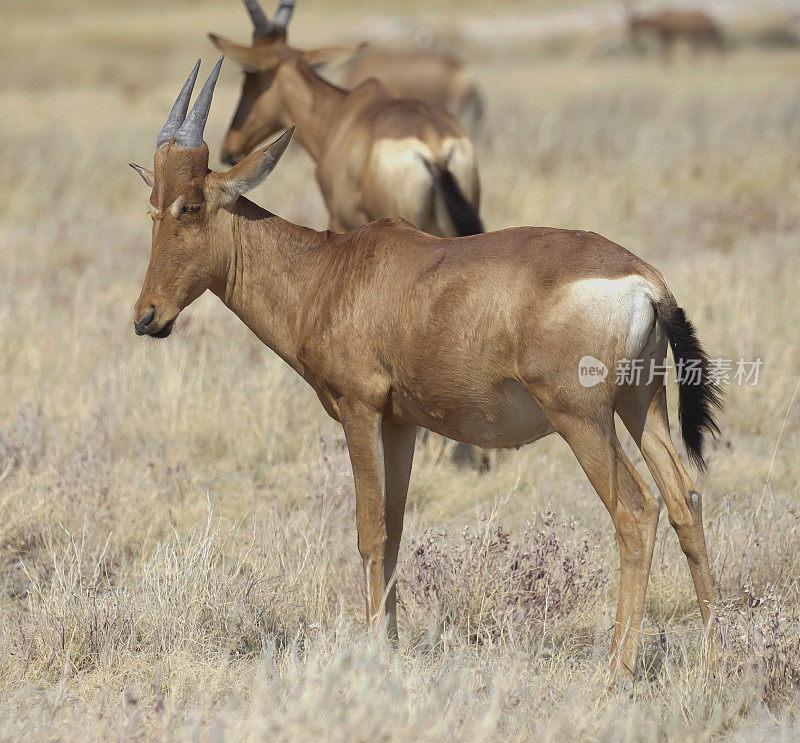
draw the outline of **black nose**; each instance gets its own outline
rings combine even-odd
[[[145,334],[147,328],[153,320],[155,315],[155,309],[152,305],[147,312],[138,322],[134,320],[134,328],[137,335],[141,335]]]

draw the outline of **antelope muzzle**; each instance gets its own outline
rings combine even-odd
[[[136,334],[140,336],[145,335],[156,338],[161,339],[168,337],[172,330],[174,323],[174,319],[162,324],[155,321],[156,310],[154,306],[150,305],[145,311],[137,310],[134,315],[134,329]],[[141,315],[137,321],[136,317],[137,315]]]

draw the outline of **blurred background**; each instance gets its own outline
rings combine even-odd
[[[77,738],[196,729],[204,734],[220,714],[228,727],[253,732],[268,721],[278,736],[299,733],[340,712],[341,695],[362,688],[336,723],[345,736],[490,736],[502,729],[512,740],[561,735],[636,739],[642,729],[683,738],[733,730],[758,735],[797,719],[798,501],[800,414],[794,403],[800,371],[797,295],[800,212],[800,0],[612,3],[587,0],[369,2],[298,0],[288,39],[299,48],[364,41],[377,48],[442,50],[463,59],[485,98],[484,122],[474,131],[487,229],[526,224],[596,230],[657,266],[696,325],[711,357],[764,359],[758,385],[729,386],[721,440],[711,449],[709,474],[700,477],[714,574],[730,615],[732,671],[721,678],[699,674],[699,622],[686,566],[666,518],[662,517],[647,610],[649,682],[638,688],[622,728],[605,695],[604,673],[616,592],[616,548],[608,517],[564,443],[554,437],[502,456],[485,476],[420,457],[412,477],[407,534],[400,557],[410,581],[401,584],[404,667],[382,665],[355,641],[362,607],[348,465],[337,427],[326,419],[312,392],[210,295],[183,312],[172,338],[160,344],[135,338],[130,323],[151,248],[147,189],[127,163],[150,164],[156,136],[193,61],[202,56],[204,76],[218,55],[205,35],[210,31],[248,43],[252,27],[240,0],[4,0],[0,6],[0,591],[0,731],[6,737]],[[286,219],[323,229],[328,220],[308,156],[295,145],[253,199]],[[667,59],[654,33],[629,34],[628,15],[700,6],[723,31],[724,49],[680,40]],[[520,607],[508,539],[530,558],[533,554],[582,595],[545,615]],[[213,168],[241,86],[240,69],[224,64],[205,135]],[[766,655],[750,642],[759,627],[774,639],[768,684],[748,662]],[[429,656],[431,627],[443,629],[445,644]],[[276,672],[259,675],[260,664],[273,650]],[[543,532],[558,549],[534,550]],[[341,82],[347,68],[324,71]],[[285,646],[307,655],[280,656]]]

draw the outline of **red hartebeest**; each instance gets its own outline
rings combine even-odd
[[[395,574],[417,426],[424,427],[450,438],[492,448],[519,446],[556,431],[567,441],[613,519],[620,550],[620,592],[612,648],[612,674],[630,678],[635,668],[660,505],[626,455],[615,433],[617,413],[638,445],[663,497],[691,571],[703,620],[707,623],[714,595],[703,530],[701,497],[670,440],[664,379],[646,373],[623,385],[613,372],[621,361],[664,364],[669,344],[676,362],[697,364],[699,384],[679,379],[679,419],[689,457],[703,467],[703,435],[717,430],[711,410],[720,400],[709,378],[708,361],[693,328],[657,270],[618,245],[592,232],[526,227],[461,238],[439,238],[420,231],[404,220],[380,220],[344,234],[321,232],[286,222],[243,197],[269,175],[291,139],[292,130],[224,172],[211,172],[203,131],[221,59],[186,116],[197,67],[186,82],[156,142],[154,170],[134,166],[151,189],[152,253],[134,314],[135,333],[160,338],[168,336],[179,313],[206,290],[210,290],[314,389],[327,413],[343,425],[355,481],[358,546],[364,565],[367,621],[385,621],[390,635],[397,636]],[[581,384],[581,366],[589,364],[597,373]]]
[[[669,59],[676,43],[682,40],[690,43],[696,53],[705,47],[711,47],[720,52],[723,51],[724,39],[720,25],[704,11],[683,9],[667,9],[647,14],[641,14],[635,11],[630,3],[625,3],[628,32],[632,41],[637,41],[647,35],[657,38],[664,59]]]
[[[330,215],[330,228],[340,232],[386,216],[405,218],[422,230],[442,236],[468,235],[484,231],[479,215],[479,183],[473,144],[458,122],[443,108],[431,107],[416,100],[398,98],[379,82],[371,78],[349,93],[318,76],[314,68],[344,54],[352,54],[358,48],[334,47],[303,51],[286,44],[286,28],[294,0],[284,0],[274,20],[267,19],[256,0],[245,1],[254,26],[253,44],[248,47],[210,33],[211,41],[244,69],[242,95],[222,147],[222,161],[233,165],[265,139],[290,124],[296,125],[296,137],[316,162],[316,176]]]
[[[377,49],[369,48],[359,54],[349,63],[344,86],[351,90],[371,77],[377,79],[398,96],[418,99],[432,106],[442,106],[452,113],[474,134],[482,122],[484,110],[484,101],[473,76],[469,72],[464,62],[447,53],[425,49],[411,50]]]

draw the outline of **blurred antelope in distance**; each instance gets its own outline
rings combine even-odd
[[[291,124],[296,124],[297,138],[316,163],[316,177],[329,212],[331,230],[343,231],[383,217],[402,217],[428,233],[445,236],[468,235],[484,231],[479,212],[479,183],[473,143],[453,117],[442,108],[428,106],[416,100],[398,98],[376,79],[367,80],[350,93],[321,78],[314,69],[338,57],[352,55],[360,47],[332,47],[303,51],[286,44],[286,28],[295,2],[283,0],[273,20],[268,19],[256,0],[244,0],[254,26],[253,45],[242,45],[210,33],[213,43],[244,69],[242,95],[222,147],[222,162],[235,164],[266,138]]]
[[[668,9],[642,14],[636,11],[631,3],[624,3],[628,32],[632,42],[637,43],[646,35],[653,36],[657,39],[664,59],[669,59],[677,42],[682,41],[688,42],[696,53],[705,48],[712,48],[723,52],[724,40],[721,27],[713,18],[703,11],[682,9]]]
[[[396,95],[420,100],[430,105],[442,106],[458,118],[461,123],[474,133],[479,129],[484,115],[484,100],[473,77],[468,71],[464,62],[447,53],[426,49],[408,50],[376,49],[368,48],[360,52],[348,65],[345,86],[352,89],[371,77],[378,79]]]
[[[611,653],[612,678],[630,679],[635,668],[660,505],[626,455],[615,431],[615,414],[621,418],[639,448],[662,495],[691,572],[703,621],[707,627],[714,595],[703,529],[701,494],[684,468],[670,436],[665,380],[644,373],[623,384],[614,372],[621,361],[664,365],[669,344],[677,365],[693,364],[698,376],[679,379],[679,425],[690,458],[702,468],[704,435],[718,432],[712,413],[720,398],[695,330],[657,270],[618,245],[592,232],[526,227],[459,238],[434,237],[399,219],[376,221],[342,235],[288,223],[243,196],[269,176],[290,141],[292,129],[223,172],[209,171],[209,150],[202,137],[221,60],[186,114],[200,62],[184,85],[157,139],[153,170],[133,164],[150,189],[153,247],[134,315],[135,333],[160,338],[168,337],[181,310],[209,289],[313,388],[327,413],[342,424],[354,475],[358,548],[363,564],[367,621],[382,623],[392,638],[397,636],[395,575],[417,427],[485,447],[517,447],[556,432],[567,441],[612,518],[620,552],[620,592]],[[594,375],[584,384],[580,372],[586,363],[610,373]]]

